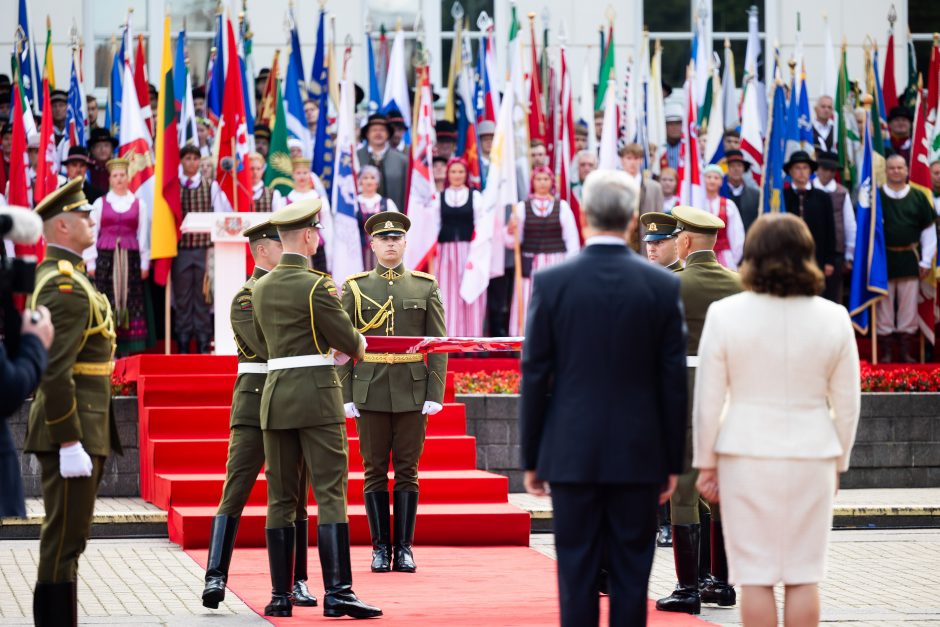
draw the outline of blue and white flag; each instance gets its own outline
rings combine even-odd
[[[176,52],[174,62],[174,96],[176,100],[175,105],[177,116],[178,144],[181,148],[184,144],[198,144],[198,135],[195,110],[192,92],[192,78],[187,66],[185,53],[186,37],[185,30],[181,30],[178,35]]]
[[[326,39],[325,30],[325,11],[321,8],[319,15],[315,53],[311,75],[311,81],[310,86],[313,98],[317,99],[319,107],[319,114],[316,131],[313,140],[313,154],[311,170],[325,186],[331,185],[333,178],[333,142],[327,131],[328,121],[329,77],[329,69],[326,63],[325,50]]]
[[[289,136],[297,139],[301,142],[303,149],[303,155],[307,158],[311,158],[313,153],[312,140],[307,126],[300,86],[302,74],[299,74],[300,69],[297,65],[295,55],[291,54],[289,58],[286,78],[284,82],[284,106],[286,118],[286,124]],[[321,116],[325,117],[325,111],[321,110]]]
[[[801,149],[809,153],[811,157],[815,158],[815,153],[812,122],[810,111],[806,82],[805,68],[801,72],[798,112],[798,125]]]
[[[86,146],[85,125],[83,113],[84,95],[77,75],[75,54],[73,53],[68,94],[67,99],[66,130],[69,146]]]
[[[22,31],[23,41],[23,47],[19,59],[19,65],[23,89],[30,107],[39,100],[41,82],[38,61],[31,34],[27,0],[19,0],[18,13],[18,29]]]
[[[761,213],[777,212],[782,209],[785,153],[787,141],[786,132],[786,99],[783,84],[777,84],[774,91],[772,116],[769,122],[770,128],[764,158],[764,170],[761,182]]]
[[[799,99],[798,90],[799,84],[794,77],[791,83],[790,96],[786,113],[786,121],[785,130],[786,134],[784,159],[788,160],[793,153],[801,149],[800,137],[799,120],[800,113],[799,108]]]
[[[401,29],[397,29],[390,54],[388,74],[383,94],[382,112],[387,113],[394,108],[401,112],[406,128],[411,128],[411,110],[410,97],[407,79],[407,73],[408,65],[405,53],[404,35]]]
[[[369,85],[369,113],[377,112],[380,108],[382,103],[382,92],[379,83],[376,67],[371,34],[366,32],[368,63]]]
[[[356,150],[357,137],[355,132],[354,93],[351,79],[347,79],[340,82],[340,104],[337,119],[337,133],[334,163],[336,167],[332,184],[333,231],[328,243],[327,257],[331,262],[331,269],[334,280],[341,286],[348,277],[363,270],[362,245],[359,225],[355,174],[358,169]]]
[[[113,54],[108,91],[108,99],[105,111],[105,127],[116,139],[118,136],[121,114],[123,91],[123,64],[125,49],[125,37],[122,36],[122,41],[120,49]]]

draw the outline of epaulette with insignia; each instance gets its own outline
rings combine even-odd
[[[351,275],[347,278],[347,282],[351,280],[356,280],[367,277],[367,276],[371,274],[371,271],[364,271],[366,272],[362,272]]]
[[[425,279],[434,281],[436,278],[434,275],[420,271],[412,270],[411,273],[414,276]]]
[[[253,309],[251,297],[250,295],[242,295],[237,297],[237,301],[240,309],[244,311]]]
[[[72,276],[74,269],[73,265],[70,261],[62,259],[58,261],[57,267],[60,274],[67,276]]]
[[[320,275],[329,278],[331,278],[331,274],[317,270],[312,268],[307,268],[308,272]]]

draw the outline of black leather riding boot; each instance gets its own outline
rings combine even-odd
[[[389,503],[389,493],[385,491],[365,493],[364,498],[372,545],[372,559],[371,568],[372,572],[387,572],[391,571],[392,555]]]
[[[711,532],[711,516],[709,510],[700,505],[700,526],[699,547],[698,570],[698,579],[700,591],[713,583],[711,572]]]
[[[230,563],[240,518],[223,515],[218,515],[213,518],[210,538],[204,589],[202,596],[202,606],[212,609],[217,609],[219,605],[224,599]]]
[[[658,517],[659,526],[657,534],[657,547],[672,547],[672,531],[670,513],[670,505],[668,501],[660,507]]]
[[[729,582],[728,568],[721,521],[711,520],[711,582],[701,590],[701,602],[706,603],[715,603],[723,607],[735,606],[736,602],[736,593],[734,587]]]
[[[294,568],[295,544],[295,527],[266,529],[266,539],[272,585],[272,600],[265,608],[263,615],[277,617],[292,617],[291,593]]]
[[[350,556],[349,531],[349,523],[318,524],[318,548],[325,589],[323,612],[325,617],[336,617],[349,616],[355,618],[370,618],[382,615],[382,610],[366,604],[359,600],[352,589],[352,576]]]
[[[393,570],[399,572],[405,572],[414,573],[416,569],[412,550],[419,493],[410,491],[394,491],[394,547]]]
[[[292,594],[292,602],[294,606],[311,607],[317,606],[317,598],[310,593],[307,585],[308,541],[308,518],[303,520],[297,519],[294,524],[296,533],[295,544],[295,555]]]
[[[677,612],[692,614],[699,614],[701,610],[701,602],[698,583],[698,571],[700,532],[700,524],[673,525],[673,549],[678,582],[675,590],[670,596],[660,599],[656,603],[656,609],[660,611]]]
[[[77,614],[77,582],[45,583],[37,582],[34,592],[33,609],[35,627],[73,627],[78,625]]]

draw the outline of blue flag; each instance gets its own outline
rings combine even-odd
[[[174,76],[174,95],[175,101],[174,106],[177,113],[177,122],[180,122],[179,117],[185,98],[187,78],[187,72],[185,48],[186,46],[186,34],[185,30],[180,30],[178,34],[177,42],[174,59],[173,78]]]
[[[22,30],[22,34],[24,38],[22,51],[19,58],[20,74],[25,95],[31,107],[35,108],[40,90],[36,82],[41,80],[38,68],[38,61],[32,39],[26,0],[19,0],[18,13],[18,28]]]
[[[764,174],[762,178],[762,211],[765,213],[781,211],[784,176],[783,167],[785,161],[785,149],[787,141],[786,124],[786,99],[783,86],[779,84],[774,89],[772,115],[765,159]]]
[[[83,99],[80,85],[78,79],[75,64],[75,58],[73,54],[70,76],[70,81],[67,99],[66,126],[66,131],[69,137],[71,146],[86,146],[85,128],[85,124],[82,112]]]
[[[105,128],[116,138],[118,137],[122,103],[123,91],[123,62],[125,51],[125,42],[126,38],[122,33],[121,42],[121,47],[113,56],[110,74],[110,82],[108,94],[108,100],[105,112]]]
[[[309,158],[312,152],[311,139],[306,122],[303,99],[301,95],[300,86],[302,79],[295,56],[291,54],[288,59],[288,65],[284,87],[283,100],[287,130],[290,137],[300,140],[303,146],[303,155]]]
[[[321,180],[329,195],[333,178],[333,143],[327,132],[328,118],[329,74],[325,62],[325,11],[320,9],[315,54],[311,76],[312,96],[318,99],[319,109],[319,114],[314,142],[314,149],[311,169]]]
[[[870,308],[888,293],[888,280],[883,216],[880,192],[873,176],[873,146],[869,129],[872,122],[870,112],[867,112],[859,176],[860,182],[856,212],[858,225],[856,237],[855,259],[852,270],[849,310],[852,317],[853,326],[861,333],[868,333],[870,326]]]
[[[788,159],[795,152],[801,149],[800,140],[799,118],[800,114],[799,107],[799,96],[797,92],[799,85],[794,77],[791,83],[790,96],[788,106],[786,111],[785,140],[785,159]]]
[[[801,149],[807,151],[811,156],[815,157],[815,153],[812,122],[808,100],[808,95],[804,71],[801,77],[801,87],[799,96],[798,117],[798,125]]]
[[[218,14],[217,18],[216,33],[213,45],[216,50],[210,57],[207,73],[206,88],[206,113],[215,125],[222,117],[223,100],[225,89],[225,69],[223,39],[223,27],[222,14]]]
[[[289,11],[289,18],[291,26],[290,33],[290,42],[291,46],[289,59],[288,63],[295,65],[297,72],[296,79],[298,86],[302,91],[306,91],[303,80],[305,75],[303,65],[301,45],[299,39],[299,35],[293,15],[292,8]]]
[[[239,67],[241,78],[244,106],[246,118],[246,123],[249,140],[249,145],[253,151],[254,119],[250,99],[253,99],[254,93],[254,86],[249,93],[246,74],[245,61],[239,54]]]
[[[383,98],[376,71],[375,61],[373,49],[372,39],[369,33],[366,33],[368,62],[369,84],[369,109],[370,113],[376,112],[380,109]]]

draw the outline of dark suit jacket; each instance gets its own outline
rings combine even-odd
[[[831,198],[827,192],[813,188],[805,191],[802,213],[802,217],[809,228],[814,240],[817,265],[822,271],[826,264],[836,266],[839,256],[836,251],[834,214]],[[799,198],[796,191],[791,187],[786,187],[784,191],[784,201],[787,212],[800,216]]]
[[[402,153],[390,147],[383,157],[381,163],[377,166],[383,174],[379,189],[380,195],[390,199],[395,203],[400,212],[406,213],[405,200],[408,165],[408,158]],[[371,158],[368,148],[364,146],[357,151],[360,166],[375,165]]]
[[[677,276],[663,268],[647,262],[623,245],[590,245],[570,261],[536,272],[528,314],[522,361],[521,427],[523,466],[549,482],[580,483],[660,483],[683,470],[687,405],[686,372],[686,334]]]
[[[735,196],[728,187],[728,194],[721,194],[735,203],[741,216],[745,232],[747,232],[758,216],[760,200],[760,191],[755,187],[745,184],[742,192],[739,196]]]

